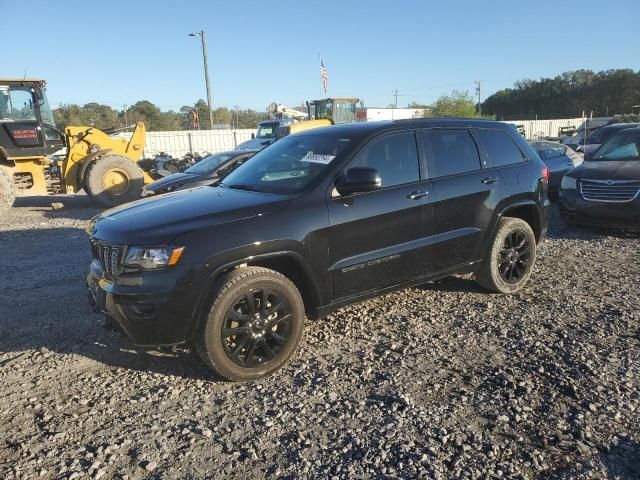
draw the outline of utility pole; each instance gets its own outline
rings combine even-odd
[[[209,113],[210,125],[210,129],[213,129],[213,116],[211,94],[211,90],[209,78],[207,58],[206,38],[204,29],[199,32],[193,32],[188,35],[194,37],[199,36],[201,37],[204,66],[205,79],[207,94],[207,101]]]
[[[128,126],[127,115],[127,105],[125,104],[123,105],[124,119],[124,127],[126,127]]]
[[[408,95],[400,94],[399,94],[397,89],[395,89],[393,93],[394,99],[395,97],[394,104],[394,108],[398,109],[398,97],[406,96]]]
[[[477,80],[474,82],[476,85],[476,91],[478,98],[478,111],[480,117],[482,115],[481,98],[481,86],[482,80]]]

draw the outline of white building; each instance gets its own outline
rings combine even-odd
[[[365,119],[364,111],[359,111],[357,117],[359,121],[396,120],[401,119],[420,118],[424,116],[425,112],[430,112],[432,109],[424,108],[426,109],[418,108],[376,108],[366,107],[366,117]]]

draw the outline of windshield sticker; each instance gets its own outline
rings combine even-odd
[[[332,155],[318,154],[312,152],[308,152],[300,161],[323,164],[328,164],[336,157]]]

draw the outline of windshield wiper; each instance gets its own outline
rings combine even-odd
[[[255,186],[246,184],[232,184],[230,185],[224,184],[224,186],[230,189],[244,190],[247,191],[254,191],[258,192],[261,190],[258,190]]]

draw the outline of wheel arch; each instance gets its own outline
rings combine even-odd
[[[525,202],[521,202],[505,207],[498,216],[498,220],[504,217],[510,217],[519,218],[526,222],[532,228],[537,243],[541,240],[543,233],[543,227],[541,217],[538,206],[534,201],[526,201]]]
[[[218,280],[224,275],[234,269],[252,266],[260,266],[280,273],[293,282],[300,292],[304,303],[306,315],[310,318],[316,318],[318,309],[321,303],[320,298],[320,289],[312,274],[310,269],[300,254],[292,251],[279,251],[266,254],[236,259],[217,268],[208,275],[201,290],[194,313],[195,323],[194,333],[209,311],[212,299],[212,292]]]
[[[103,156],[107,154],[113,150],[109,149],[103,149],[88,155],[81,160],[77,176],[77,184],[83,188],[85,187],[86,174],[92,164],[96,162]]]

